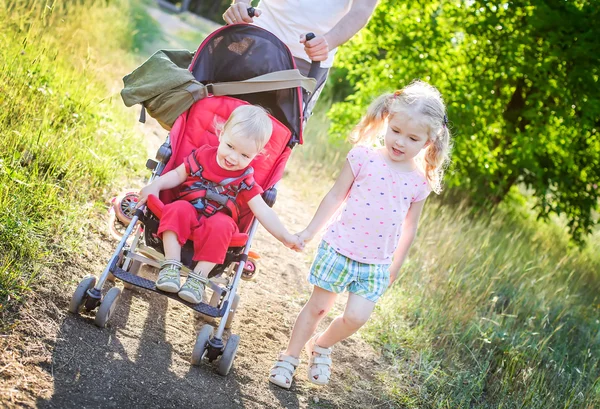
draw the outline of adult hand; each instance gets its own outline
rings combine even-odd
[[[242,2],[238,2],[231,5],[222,16],[227,25],[232,24],[244,22],[247,23],[253,23],[253,18],[249,16],[247,9],[251,6],[249,3]],[[259,9],[255,9],[254,13],[255,17],[259,17],[262,13]]]
[[[306,36],[304,33],[300,38],[300,43],[304,44],[304,49],[310,60],[315,61],[324,61],[328,59],[329,53],[329,45],[325,36],[317,36],[310,41],[306,41]]]

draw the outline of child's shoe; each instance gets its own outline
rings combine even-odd
[[[177,293],[180,289],[180,270],[182,266],[181,262],[174,260],[165,260],[160,263],[161,269],[159,273],[158,278],[155,284],[157,289],[167,292],[172,293]]]
[[[181,288],[178,294],[180,298],[188,302],[193,304],[197,304],[201,302],[205,288],[205,286],[208,282],[208,278],[202,276],[196,272],[190,272],[187,279],[185,283]]]

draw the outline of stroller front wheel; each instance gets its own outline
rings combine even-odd
[[[85,276],[82,280],[74,292],[70,302],[69,311],[70,312],[77,315],[79,314],[87,298],[87,291],[95,286],[96,280],[96,276]]]
[[[113,287],[107,292],[102,301],[98,310],[94,321],[95,325],[103,329],[113,313],[116,306],[116,302],[121,294],[121,290],[117,287]]]
[[[219,362],[217,370],[219,374],[223,376],[227,376],[231,369],[239,346],[240,338],[237,334],[232,334],[228,339]]]
[[[200,365],[205,353],[209,339],[213,336],[213,326],[206,324],[201,329],[198,334],[197,339],[192,352],[191,363],[193,365]]]

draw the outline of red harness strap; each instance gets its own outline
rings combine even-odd
[[[241,190],[250,190],[255,184],[252,167],[247,168],[243,174],[237,177],[225,179],[219,182],[209,181],[202,176],[203,168],[198,162],[194,154],[192,154],[185,159],[190,170],[190,175],[197,179],[187,181],[182,184],[179,195],[179,199],[188,201],[201,213],[207,217],[209,217],[220,211],[225,211],[238,224],[240,211],[239,206],[236,202],[237,196]],[[194,160],[189,160],[190,156]]]

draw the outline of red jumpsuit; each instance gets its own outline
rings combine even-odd
[[[166,231],[176,232],[179,242],[182,247],[189,238],[194,242],[194,252],[193,261],[206,261],[219,264],[223,263],[231,238],[239,230],[236,223],[227,213],[219,212],[209,217],[200,214],[189,201],[177,200],[166,205],[163,210],[159,225],[158,236],[162,238],[162,233]],[[216,159],[217,147],[203,146],[192,153],[203,168],[202,177],[208,180],[218,182],[228,178],[237,177],[243,174],[246,169],[235,171],[229,171],[221,168],[217,163]],[[247,202],[264,191],[256,182],[250,190],[240,190],[237,197],[236,202],[243,214],[247,206]],[[191,173],[186,159],[186,173]],[[188,175],[188,181],[196,178]]]

